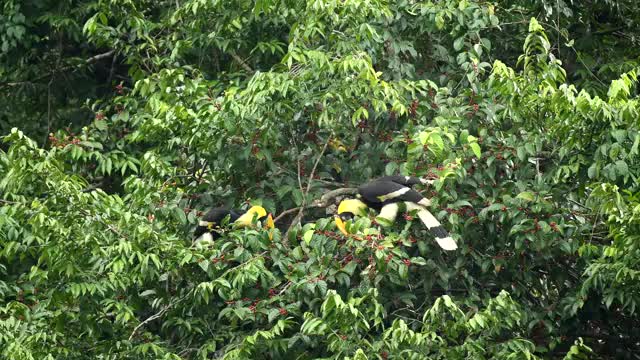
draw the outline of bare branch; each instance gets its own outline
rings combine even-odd
[[[300,211],[301,208],[307,209],[312,208],[324,208],[329,206],[333,204],[333,199],[340,196],[350,195],[354,195],[358,192],[357,188],[339,188],[325,193],[322,197],[314,202],[303,207],[297,207],[286,210],[280,213],[274,220],[274,222],[278,222],[281,218],[287,215],[296,211]]]
[[[330,205],[330,201],[337,197],[347,195],[354,195],[358,193],[358,188],[339,188],[334,190],[333,190],[326,193],[317,201],[313,204],[315,208],[316,207],[326,207]]]
[[[173,305],[172,302],[164,307],[157,313],[151,316],[136,326],[127,340],[131,341],[134,336],[139,329],[143,326],[152,321],[163,316]]]
[[[288,240],[289,229],[298,224],[303,216],[305,207],[307,203],[307,197],[313,182],[313,178],[317,169],[317,167],[329,144],[331,137],[329,136],[326,141],[321,152],[317,157],[311,172],[310,172],[307,183],[307,186],[303,194],[302,204],[299,209],[298,213],[290,225],[289,228],[285,234],[284,238]]]
[[[247,71],[251,73],[254,73],[255,71],[240,57],[233,51],[229,51],[229,55],[243,68]]]
[[[108,78],[106,84],[110,87],[115,72],[115,68],[117,59],[117,56],[114,52],[112,59],[112,61]]]
[[[88,65],[109,57],[115,54],[115,50],[111,50],[111,51],[93,56],[85,60],[84,62],[77,65],[71,65],[65,66],[61,68],[56,68],[53,72],[45,74],[36,78],[32,80],[28,80],[16,82],[12,82],[0,84],[0,88],[17,86],[25,84],[34,83],[39,81],[53,76],[57,72],[61,72]]]
[[[287,215],[296,211],[299,211],[301,207],[296,207],[284,211],[282,212],[274,219],[274,223],[276,223],[282,218]]]

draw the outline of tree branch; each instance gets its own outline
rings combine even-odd
[[[290,225],[285,234],[284,239],[288,239],[288,234],[291,228],[299,223],[304,213],[304,210],[307,203],[308,194],[312,185],[314,176],[320,161],[324,154],[326,150],[331,139],[331,136],[329,136],[326,141],[320,154],[319,154],[309,175],[306,188],[303,194],[303,200],[298,213]]]
[[[127,340],[131,341],[134,336],[139,329],[148,323],[154,320],[163,316],[173,305],[172,302],[164,307],[157,313],[151,316],[136,326]]]
[[[253,73],[255,72],[246,62],[233,51],[229,51],[229,55],[243,68],[248,72]]]
[[[11,87],[29,83],[34,83],[52,76],[57,72],[61,72],[87,65],[97,62],[101,60],[109,57],[115,54],[115,50],[111,50],[111,51],[93,56],[87,59],[82,63],[75,65],[70,65],[57,69],[49,73],[40,76],[32,80],[28,80],[16,82],[11,82],[0,84],[0,89],[7,87]]]
[[[339,188],[334,190],[327,192],[319,199],[310,204],[304,206],[292,208],[284,211],[279,214],[274,220],[274,222],[278,222],[281,218],[287,215],[296,211],[300,211],[301,208],[305,209],[314,208],[325,208],[331,205],[336,197],[347,195],[354,195],[358,192],[357,188]]]

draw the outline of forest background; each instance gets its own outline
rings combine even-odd
[[[199,359],[214,358],[317,359],[640,359],[640,296],[639,89],[640,2],[636,0],[501,0],[497,1],[337,0],[4,0],[0,6],[0,325],[0,359]],[[403,218],[380,236],[365,236],[376,229],[370,218],[360,218],[351,229],[364,235],[360,240],[335,233],[330,206],[320,198],[332,190],[352,187],[384,174],[416,175],[437,180],[421,191],[433,201],[432,211],[460,243],[455,252],[442,252],[420,224]],[[211,246],[193,245],[191,236],[201,211],[216,205],[245,207],[250,203],[262,205],[279,218],[275,233],[260,228],[231,231]],[[304,225],[288,225],[300,213]]]

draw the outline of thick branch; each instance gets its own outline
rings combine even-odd
[[[101,60],[109,57],[115,54],[115,50],[111,50],[111,51],[93,56],[87,59],[83,63],[76,65],[70,65],[57,69],[52,72],[43,75],[36,78],[32,80],[28,80],[17,82],[12,82],[0,84],[0,89],[6,87],[11,87],[20,85],[28,83],[34,83],[39,81],[53,76],[57,72],[61,72],[87,65],[97,62]]]
[[[240,57],[233,51],[230,51],[229,54],[238,64],[248,72],[253,73],[254,73],[254,70]]]
[[[341,196],[350,195],[354,195],[358,193],[358,188],[340,188],[328,192],[323,195],[318,201],[314,202],[313,207],[326,207],[330,205],[330,201],[337,197]]]
[[[283,217],[294,212],[299,211],[302,209],[317,208],[324,208],[329,206],[333,204],[333,201],[336,197],[348,195],[354,195],[358,192],[357,188],[339,188],[334,190],[327,192],[319,199],[307,205],[299,207],[292,208],[284,211],[279,214],[274,220],[274,222],[277,222]]]

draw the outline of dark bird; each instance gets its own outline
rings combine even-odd
[[[418,184],[427,184],[433,182],[426,179],[408,176],[385,176],[361,185],[358,189],[357,199],[347,199],[342,201],[338,208],[337,214],[334,218],[337,226],[343,234],[348,234],[344,223],[355,216],[365,214],[367,207],[378,211],[377,222],[386,226],[393,224],[401,207],[409,211],[417,210],[417,215],[424,224],[434,236],[439,246],[445,250],[455,250],[457,245],[437,219],[427,209],[431,204],[430,200],[424,197],[411,186]]]
[[[202,237],[202,240],[214,240],[220,237],[222,232],[227,224],[237,227],[247,227],[252,225],[254,219],[260,219],[267,216],[266,226],[271,229],[275,227],[271,214],[267,215],[266,210],[261,206],[253,206],[244,212],[236,210],[232,210],[221,207],[217,207],[210,210],[203,216],[194,232],[194,238],[198,239]]]

